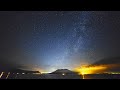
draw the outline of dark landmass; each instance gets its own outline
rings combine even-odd
[[[2,75],[1,79],[120,79],[120,74],[109,74],[105,73],[97,74],[91,74],[79,75],[75,72],[71,71],[67,69],[59,69],[51,73],[42,74],[37,72],[39,71],[32,71],[18,70],[14,71],[14,73],[12,72],[10,73],[4,72],[3,77]],[[20,72],[17,72],[18,71]],[[28,73],[25,73],[26,72]]]
[[[19,69],[15,69],[10,72],[12,73],[21,73],[30,74],[37,73],[41,73],[38,71],[31,71]]]
[[[70,75],[74,74],[72,75],[77,75],[79,74],[75,72],[67,69],[57,69],[57,70],[49,74],[59,74],[63,75],[62,74]]]

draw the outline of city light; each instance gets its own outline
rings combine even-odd
[[[62,75],[65,75],[65,73],[62,73]]]

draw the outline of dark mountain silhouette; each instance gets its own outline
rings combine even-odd
[[[51,73],[52,74],[76,74],[77,76],[77,73],[67,69],[57,69],[57,70]]]
[[[16,73],[27,73],[25,74],[30,73],[32,73],[30,74],[35,73],[41,73],[38,71],[31,71],[19,69],[14,69],[9,72]]]

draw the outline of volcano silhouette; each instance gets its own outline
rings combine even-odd
[[[67,69],[57,69],[57,70],[51,73],[52,74],[61,74],[72,75],[72,74],[75,75],[79,75],[77,73]]]

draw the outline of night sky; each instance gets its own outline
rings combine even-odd
[[[120,11],[0,11],[0,64],[1,68],[21,67],[26,69],[43,70],[51,72],[52,71],[63,68],[72,69],[77,66],[79,66],[83,64],[91,64],[101,59],[109,57],[115,57],[120,56]]]

